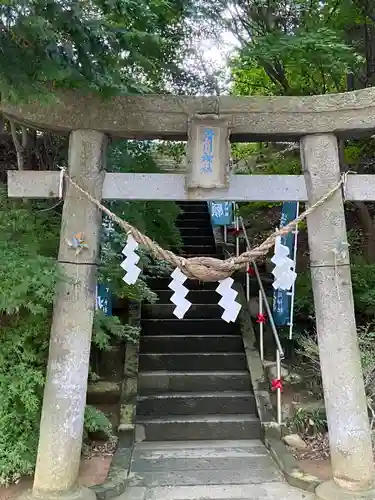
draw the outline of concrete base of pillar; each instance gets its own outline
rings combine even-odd
[[[25,493],[18,498],[18,500],[96,500],[96,495],[94,491],[88,488],[80,487],[76,489],[68,492],[35,492],[31,490]]]
[[[359,500],[363,499],[370,500],[375,499],[375,490],[365,491],[355,491],[345,490],[341,488],[332,480],[321,483],[316,489],[315,494],[315,498],[318,500]]]

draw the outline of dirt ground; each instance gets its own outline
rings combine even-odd
[[[327,459],[303,459],[297,461],[302,470],[307,473],[314,476],[323,481],[331,479],[332,475],[331,462]]]
[[[79,483],[83,486],[91,486],[101,484],[106,480],[112,459],[112,456],[95,456],[91,458],[83,458],[81,464]],[[0,487],[0,500],[14,500],[27,490],[31,488],[32,484],[32,478],[22,478],[19,483],[6,488],[4,487]]]

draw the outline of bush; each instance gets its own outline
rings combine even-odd
[[[288,427],[291,432],[300,434],[301,435],[315,436],[316,434],[324,432],[327,430],[327,422],[325,413],[323,409],[319,408],[315,408],[310,410],[303,408],[298,408],[295,413],[292,417],[288,419]]]
[[[109,420],[104,413],[97,409],[91,406],[87,405],[85,410],[84,423],[84,438],[88,437],[90,433],[102,433],[108,438],[113,437],[113,432],[112,425]]]
[[[375,421],[375,323],[370,323],[365,327],[358,328],[358,337],[363,375],[369,410],[372,416],[372,425]],[[297,337],[297,341],[300,346],[298,353],[304,360],[304,375],[305,379],[309,384],[311,390],[315,393],[323,397],[322,384],[322,379],[320,366],[319,351],[316,334],[315,336],[301,336]]]
[[[351,266],[351,270],[354,302],[356,314],[365,318],[365,323],[375,318],[375,264],[368,264],[359,256],[353,258]],[[312,319],[315,317],[314,305],[310,271],[307,271],[298,275],[296,283],[295,311],[298,315]]]
[[[0,339],[0,484],[5,484],[16,481],[21,475],[30,475],[34,469],[38,444],[39,428],[45,374],[48,351],[49,321],[45,315],[32,316],[27,314],[24,318],[12,322],[9,326],[1,328]]]
[[[61,206],[48,202],[9,200],[5,189],[0,186],[0,274],[1,278],[0,295],[0,485],[16,481],[20,476],[32,474],[35,466],[45,377],[48,355],[49,337],[56,284],[63,276],[59,275],[56,263],[61,217]],[[145,202],[111,204],[121,216],[164,245],[174,246],[180,243],[178,231],[174,222],[179,212],[175,203]],[[109,283],[114,294],[134,300],[144,300],[155,301],[157,297],[148,287],[144,276],[133,286],[126,286],[122,279],[123,273],[120,264],[123,258],[121,252],[126,234],[115,229],[102,236],[102,260],[99,272],[99,280]],[[117,317],[107,317],[99,311],[95,316],[93,330],[93,344],[103,350],[111,349],[113,341],[137,341],[140,329],[129,325],[123,325]],[[108,419],[95,408],[87,407],[85,415],[85,434],[100,432],[110,436],[111,428]],[[138,153],[130,143],[129,163],[138,170],[148,171],[149,147]],[[112,171],[124,171],[123,154],[126,147],[123,142],[122,147],[112,148]],[[142,261],[151,267],[154,274],[163,273],[167,265],[152,264],[152,260],[142,251]]]
[[[33,473],[36,460],[45,376],[48,355],[50,324],[50,316],[45,314],[35,315],[27,314],[23,317],[10,319],[5,317],[1,317],[2,325],[0,332],[0,485],[15,482],[21,475],[29,475]],[[91,433],[100,431],[107,436],[111,436],[112,431],[110,422],[98,409],[87,407],[85,417],[85,437]],[[103,332],[101,312],[95,323],[101,323],[101,327],[97,327],[94,342],[100,348],[107,349],[111,341]],[[112,335],[114,324],[118,329],[116,336],[122,338],[128,334],[130,327],[117,324],[118,318],[108,318],[107,325],[112,323],[111,329]],[[4,326],[6,318],[9,322],[8,326]],[[130,330],[136,336],[139,332]]]

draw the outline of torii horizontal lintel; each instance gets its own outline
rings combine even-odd
[[[253,201],[261,202],[296,201],[303,202],[307,200],[305,181],[303,175],[231,175],[229,189],[202,189],[187,191],[185,187],[185,175],[164,173],[154,174],[114,173],[106,173],[103,186],[102,200],[168,200],[172,201],[195,200]],[[59,197],[60,171],[8,171],[8,196],[15,198],[29,198],[34,199]],[[350,201],[375,201],[375,175],[356,175],[348,175],[345,190],[345,200]]]
[[[55,98],[51,103],[42,105],[37,101],[16,105],[0,99],[0,112],[14,121],[36,129],[66,134],[74,130],[98,130],[111,136],[137,140],[152,139],[186,140],[188,136],[188,119],[195,115],[212,114],[227,118],[230,131],[231,140],[235,142],[278,141],[296,141],[305,135],[331,133],[341,137],[359,137],[373,134],[375,130],[375,87],[351,92],[313,96],[248,96],[244,97],[232,96],[183,96],[165,95],[115,96],[110,99],[102,99],[96,95],[84,94],[78,91],[61,91],[55,93]]]

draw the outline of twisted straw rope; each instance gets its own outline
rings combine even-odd
[[[198,257],[186,258],[176,255],[171,251],[164,249],[151,239],[127,222],[123,220],[103,205],[89,193],[82,188],[62,168],[62,175],[79,191],[108,216],[128,233],[131,233],[134,238],[139,244],[143,245],[152,253],[155,258],[167,261],[174,266],[180,268],[183,273],[189,278],[209,282],[222,280],[230,276],[236,271],[247,266],[252,261],[259,257],[267,254],[270,248],[274,247],[277,237],[285,235],[294,230],[296,226],[315,210],[321,206],[335,193],[342,187],[346,185],[347,173],[343,174],[338,184],[334,187],[313,205],[285,226],[274,232],[262,243],[253,249],[245,252],[238,256],[223,260],[210,257]]]

